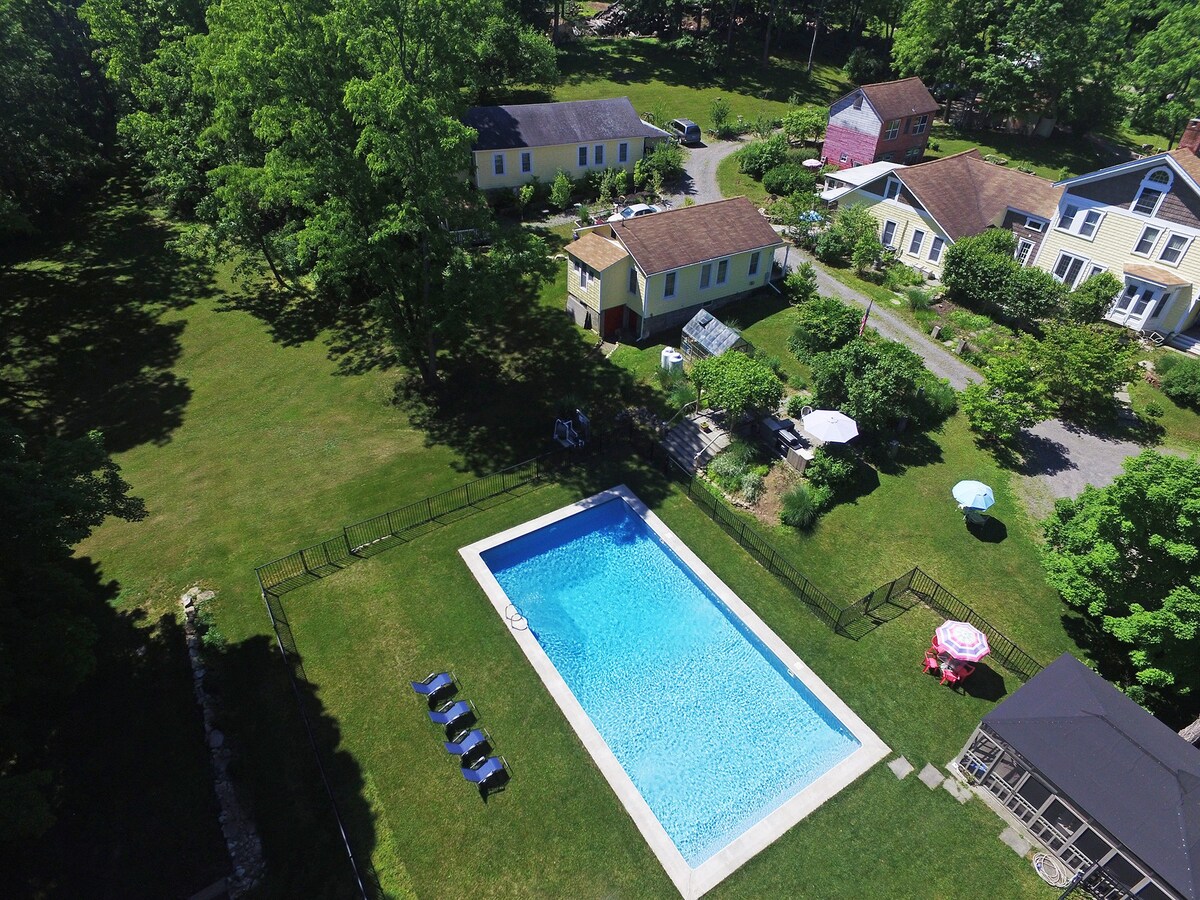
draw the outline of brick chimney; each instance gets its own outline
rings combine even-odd
[[[1194,118],[1189,121],[1180,139],[1179,148],[1187,150],[1195,155],[1200,156],[1200,118]]]

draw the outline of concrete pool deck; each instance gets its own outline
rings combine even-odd
[[[862,721],[707,565],[623,484],[586,499],[464,547],[459,552],[546,687],[685,900],[700,897],[890,753],[889,748]],[[596,506],[619,500],[625,503],[718,598],[860,743],[856,750],[695,868],[690,867],[533,633],[483,560],[482,553]]]

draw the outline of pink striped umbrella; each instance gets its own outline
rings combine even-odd
[[[989,653],[990,649],[986,635],[969,623],[952,620],[948,620],[936,629],[935,638],[939,648],[957,660],[974,662],[980,660]]]

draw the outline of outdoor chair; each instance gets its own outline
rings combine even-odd
[[[417,694],[429,696],[456,685],[454,678],[449,672],[431,673],[425,680],[410,682],[411,687]]]
[[[949,684],[953,686],[957,684],[961,677],[959,673],[955,669],[945,665],[942,669],[941,685]]]
[[[465,767],[460,768],[465,779],[475,784],[484,785],[489,781],[502,773],[508,774],[509,770],[504,757],[489,757],[475,768]]]
[[[457,736],[456,740],[443,742],[445,749],[450,753],[459,757],[464,765],[468,758],[484,751],[484,748],[490,746],[490,735],[482,729],[473,729],[466,734]]]
[[[474,711],[468,702],[459,700],[440,709],[427,711],[430,718],[434,723],[445,726],[448,730],[456,722],[468,715],[472,715]]]
[[[928,674],[931,670],[935,671],[939,670],[941,665],[936,652],[928,648],[925,652],[924,666],[923,673]]]

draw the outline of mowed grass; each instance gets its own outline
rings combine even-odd
[[[676,897],[653,855],[457,554],[457,548],[622,480],[631,485],[890,745],[917,765],[946,763],[961,746],[980,716],[1017,683],[988,670],[988,697],[953,694],[920,672],[921,652],[938,618],[919,607],[857,641],[835,635],[677,491],[636,464],[597,461],[565,484],[542,487],[424,536],[283,598],[321,706],[337,715],[344,748],[369,772],[379,797],[378,821],[385,822],[418,896],[440,892],[453,882],[490,896]],[[901,783],[880,766],[821,808],[713,891],[717,897],[953,896],[963,870],[995,897],[1050,896],[1028,866],[995,839],[1003,824],[977,800],[962,807],[944,791],[930,791],[912,776]],[[419,702],[402,684],[407,678],[450,667],[514,771],[511,784],[484,804],[447,757]],[[655,685],[668,707],[677,702],[670,684]],[[437,834],[441,853],[427,853],[429,834]],[[687,748],[677,748],[680,765],[686,764]],[[863,865],[864,859],[883,860],[886,865]]]
[[[761,116],[780,118],[792,107],[788,101],[794,97],[800,104],[823,106],[850,89],[850,82],[840,68],[820,62],[815,63],[811,77],[806,74],[807,60],[773,56],[769,68],[762,69],[755,49],[736,50],[727,72],[712,72],[702,69],[696,61],[650,38],[588,39],[564,49],[558,60],[563,79],[554,93],[554,100],[572,100],[628,96],[639,114],[661,113],[665,120],[678,117],[694,119],[706,132],[711,126],[711,105],[720,96],[728,102],[732,117],[742,116],[748,123]]]
[[[769,195],[762,182],[739,170],[739,161],[736,154],[731,154],[718,163],[716,173],[717,186],[724,197],[745,196],[759,206],[765,205]]]

